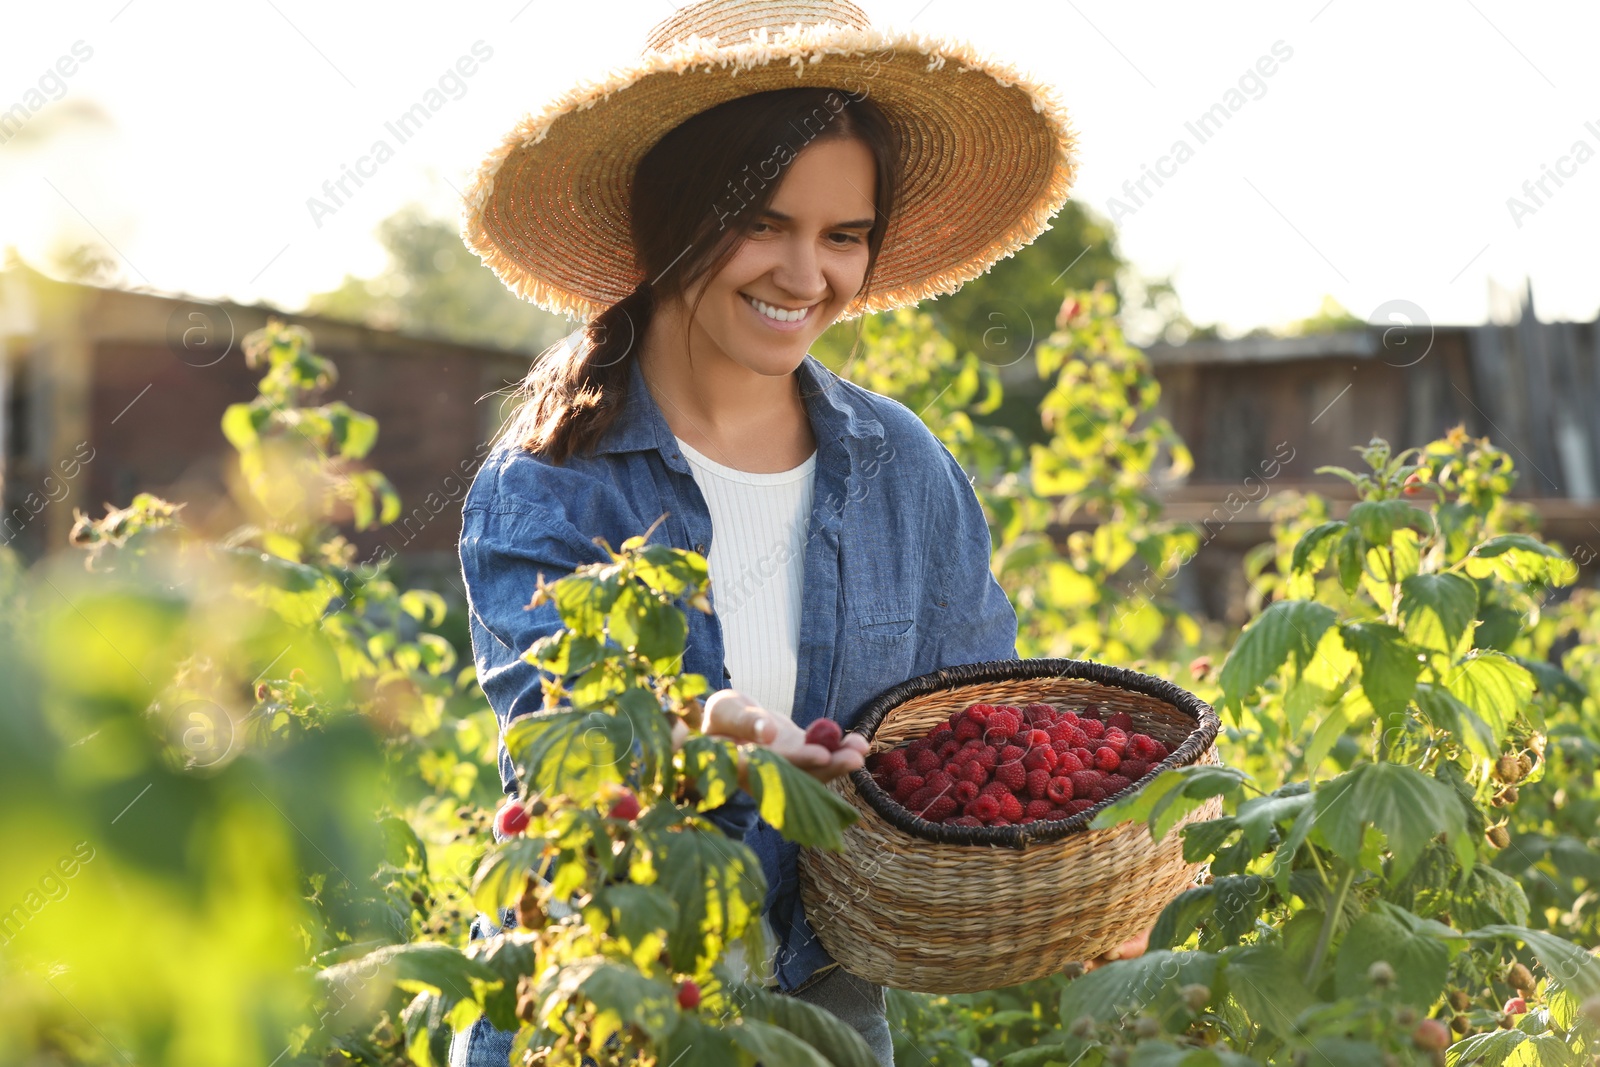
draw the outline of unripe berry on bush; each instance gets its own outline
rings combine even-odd
[[[1211,991],[1207,985],[1196,983],[1192,983],[1181,986],[1178,991],[1190,1011],[1198,1012],[1211,1000]]]
[[[1396,1024],[1402,1027],[1412,1027],[1417,1021],[1416,1012],[1411,1008],[1407,1006],[1403,1006],[1396,1011],[1395,1018]]]
[[[1464,1035],[1471,1030],[1471,1023],[1467,1016],[1463,1014],[1457,1014],[1451,1019],[1450,1028],[1458,1034]]]
[[[1505,849],[1510,843],[1510,836],[1504,825],[1495,825],[1486,831],[1486,840],[1497,849]]]
[[[1094,1019],[1089,1015],[1080,1016],[1071,1026],[1071,1034],[1081,1039],[1087,1039],[1094,1034],[1096,1025]]]
[[[1392,967],[1387,961],[1379,960],[1370,965],[1367,972],[1367,978],[1375,986],[1381,989],[1392,985],[1396,976]]]
[[[1432,1018],[1422,1020],[1412,1032],[1411,1038],[1415,1047],[1423,1051],[1442,1050],[1450,1044],[1449,1030],[1441,1021]]]
[[[1600,1028],[1600,994],[1589,997],[1582,1002],[1578,1014],[1591,1025]]]
[[[1526,1014],[1528,1009],[1526,1000],[1522,996],[1517,996],[1506,1001],[1502,1009],[1506,1015],[1511,1016]]]
[[[1512,988],[1518,992],[1525,995],[1533,993],[1536,988],[1536,982],[1530,970],[1520,962],[1514,962],[1508,969],[1505,976],[1506,983]]]
[[[1158,1020],[1149,1014],[1141,1014],[1135,1021],[1133,1030],[1136,1036],[1142,1039],[1152,1039],[1158,1036],[1162,1029]]]
[[[1450,992],[1448,996],[1449,1003],[1456,1012],[1464,1012],[1470,1007],[1471,999],[1465,991],[1457,989]]]

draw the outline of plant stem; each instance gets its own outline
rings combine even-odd
[[[1341,914],[1344,901],[1355,879],[1356,873],[1356,865],[1352,863],[1347,868],[1335,892],[1332,904],[1325,913],[1311,960],[1308,966],[1306,980],[1308,988],[1314,988],[1316,976],[1321,967],[1332,937],[1336,917]],[[1360,829],[1364,838],[1364,823]]]

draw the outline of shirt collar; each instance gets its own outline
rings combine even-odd
[[[852,392],[852,387],[808,352],[797,369],[800,392],[815,434],[819,441],[883,439],[883,425]],[[639,361],[636,356],[629,360],[628,391],[621,411],[594,449],[596,455],[611,453],[658,449],[670,467],[685,473],[689,471],[671,429],[646,385]]]

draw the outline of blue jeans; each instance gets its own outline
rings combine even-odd
[[[794,996],[830,1011],[861,1034],[883,1067],[893,1067],[892,1041],[885,1013],[884,988],[845,972],[842,967],[835,966],[819,974],[796,991]],[[448,1067],[507,1067],[515,1032],[496,1029],[486,1016],[480,1016],[468,1030],[454,1035],[449,1050]],[[474,940],[488,936],[495,922],[489,915],[479,914],[470,926],[470,938]],[[503,929],[512,929],[517,921],[513,909],[504,909],[501,925]],[[587,1067],[594,1062],[585,1056],[584,1063]]]

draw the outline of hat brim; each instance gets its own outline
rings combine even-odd
[[[1066,200],[1076,174],[1076,138],[1067,114],[1050,89],[961,43],[916,34],[854,29],[822,23],[722,48],[709,39],[691,38],[566,93],[537,114],[527,115],[483,161],[463,197],[461,238],[514,293],[544,308],[588,320],[629,293],[643,279],[633,252],[628,211],[628,184],[641,157],[666,133],[695,114],[739,96],[794,86],[826,86],[868,93],[896,129],[902,144],[902,192],[867,293],[851,303],[843,318],[898,307],[953,291],[1036,238]]]

